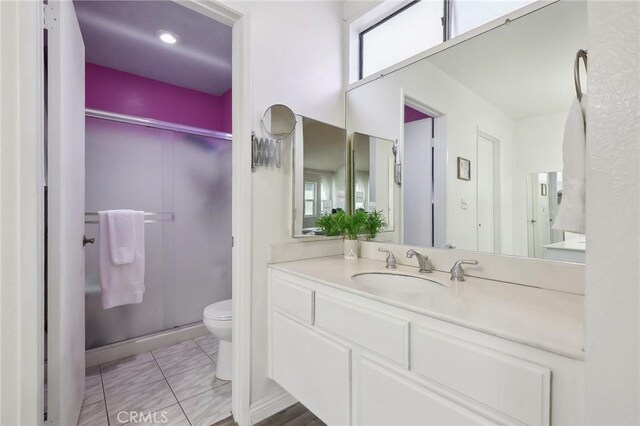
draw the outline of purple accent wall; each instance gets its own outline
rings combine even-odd
[[[222,113],[221,117],[222,119],[221,127],[221,131],[228,133],[232,133],[232,92],[230,88],[228,91],[221,95],[222,105]]]
[[[431,118],[430,116],[410,107],[410,106],[405,105],[404,110],[404,122],[407,123],[427,118]]]
[[[86,63],[86,107],[112,112],[166,121],[178,124],[225,132],[231,132],[231,89],[221,96],[217,96],[173,85],[90,63]]]

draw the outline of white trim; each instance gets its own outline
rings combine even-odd
[[[355,39],[355,49],[354,46],[354,40],[351,32],[349,35],[349,83],[346,89],[347,92],[397,71],[454,46],[476,37],[495,28],[505,25],[509,22],[520,18],[556,2],[561,0],[539,0],[517,10],[489,22],[458,36],[451,39],[377,72],[360,80],[357,80],[358,73],[357,68],[358,61],[357,56],[357,47],[359,40],[357,36]],[[353,52],[354,48],[356,52],[356,66],[353,70]],[[354,72],[356,76],[355,81],[352,77]]]
[[[273,395],[270,395],[251,404],[250,415],[251,424],[253,425],[289,407],[297,402],[296,398],[285,392]]]
[[[129,356],[151,351],[164,347],[209,334],[209,332],[202,322],[181,327],[115,343],[88,350],[85,353],[85,364],[86,368],[95,366]]]
[[[434,117],[434,189],[433,194],[434,204],[440,208],[434,209],[433,221],[434,219],[434,247],[439,248],[444,248],[447,244],[446,228],[447,208],[446,200],[447,198],[447,172],[448,156],[446,130],[446,116],[442,115]]]
[[[0,247],[0,376],[0,424],[42,424],[43,412],[44,303],[43,293],[44,271],[44,214],[43,193],[44,175],[43,80],[42,76],[43,56],[43,14],[41,1],[26,2],[0,2]]]
[[[241,19],[242,15],[236,11],[220,3],[213,0],[170,0],[192,10],[207,16],[212,19],[232,27]]]

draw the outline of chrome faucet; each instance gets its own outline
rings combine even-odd
[[[464,275],[465,277],[464,271],[461,265],[464,264],[477,265],[479,261],[475,260],[457,260],[454,265],[450,271],[451,272],[451,276],[450,280],[454,281],[459,282],[465,281]]]
[[[423,254],[413,249],[409,249],[406,254],[407,258],[411,258],[415,256],[418,260],[419,270],[420,273],[431,273],[432,271],[429,265],[428,260],[428,256]]]
[[[388,254],[386,260],[386,268],[389,269],[395,269],[397,268],[396,261],[395,257],[391,251],[380,247],[378,250],[380,251],[378,252],[384,252]]]

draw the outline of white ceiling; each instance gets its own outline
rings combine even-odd
[[[75,0],[74,4],[85,44],[86,61],[168,83],[216,95],[220,95],[231,88],[231,28],[171,1],[157,1]],[[174,45],[165,44],[157,38],[156,32],[161,29],[170,31],[180,36],[179,42]]]
[[[568,110],[570,103],[575,96],[573,76],[573,64],[577,49],[587,49],[587,20],[586,1],[560,1],[525,17],[432,56],[428,60],[444,72],[516,120],[528,117]]]

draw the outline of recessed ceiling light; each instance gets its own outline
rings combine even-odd
[[[160,39],[162,41],[165,43],[170,44],[175,44],[179,41],[179,36],[175,34],[165,30],[158,30],[156,34]]]

